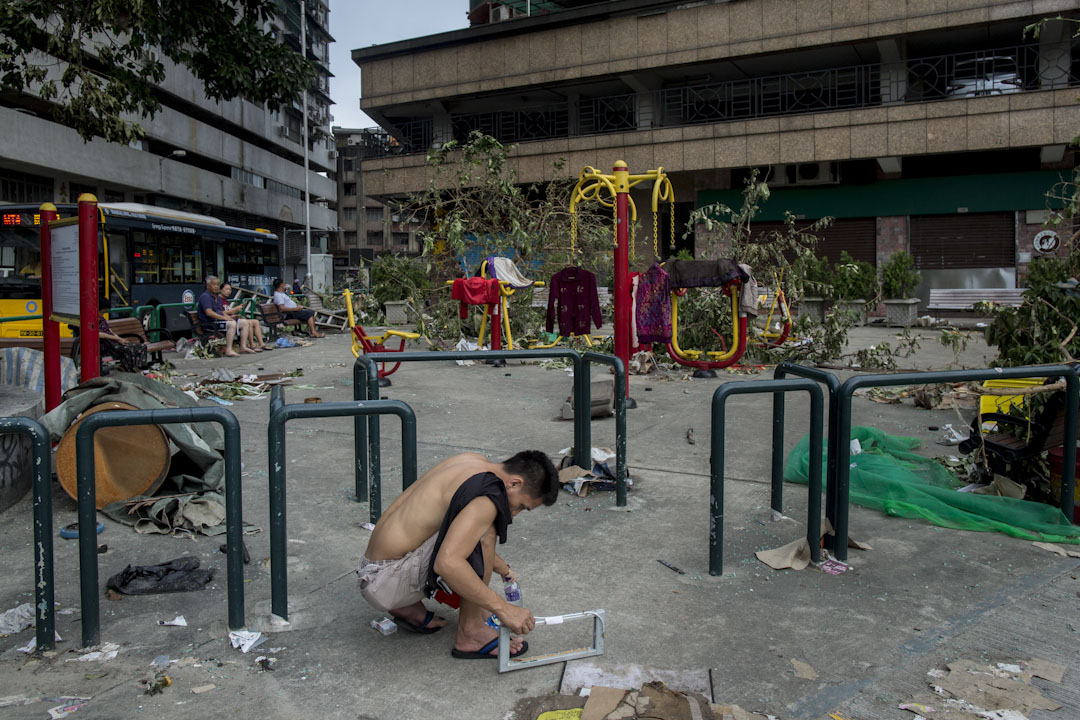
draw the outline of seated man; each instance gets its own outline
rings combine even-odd
[[[326,336],[316,331],[315,326],[315,314],[312,310],[300,307],[285,291],[285,281],[275,278],[273,282],[273,301],[285,317],[294,317],[307,323],[309,335],[314,338],[321,338]]]
[[[108,356],[113,358],[124,372],[139,372],[143,367],[148,365],[148,354],[146,345],[137,338],[116,336],[105,316],[111,309],[111,301],[103,296],[98,298],[98,316],[99,358]]]
[[[395,617],[400,627],[425,634],[440,630],[446,623],[427,610],[420,600],[440,589],[460,597],[459,621],[452,656],[467,659],[497,658],[498,631],[486,623],[492,613],[514,633],[528,633],[536,624],[531,611],[511,604],[488,586],[492,570],[505,577],[515,577],[508,565],[495,551],[496,542],[505,543],[507,527],[519,512],[554,503],[559,491],[558,474],[546,455],[538,451],[522,451],[502,463],[494,463],[476,453],[464,453],[443,460],[399,496],[384,513],[374,528],[358,572],[361,593],[369,604]],[[528,644],[515,636],[510,647],[512,657],[527,651]]]
[[[225,314],[224,304],[219,295],[220,287],[220,280],[215,276],[208,276],[205,284],[206,290],[200,295],[198,302],[197,317],[203,330],[207,332],[224,331],[226,335],[226,341],[223,353],[225,356],[236,357],[240,355],[232,348],[237,332],[237,321]],[[253,353],[247,346],[248,328],[241,328],[240,347],[242,352]]]
[[[229,302],[233,289],[229,282],[225,282],[221,286],[219,294],[224,308],[224,314],[236,320],[243,336],[246,326],[246,332],[254,352],[259,352],[272,349],[272,345],[266,344],[263,339],[261,322],[256,319],[239,317],[242,310],[242,304],[230,307]]]

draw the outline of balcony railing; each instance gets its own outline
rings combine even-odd
[[[505,143],[511,143],[720,122],[971,97],[1002,95],[1052,88],[1064,88],[1080,84],[1080,57],[1075,61],[1077,41],[1051,46],[1026,45],[914,59],[895,63],[879,63],[702,84],[668,87],[653,92],[586,98],[502,110],[453,114],[444,133],[435,132],[430,118],[399,123],[393,136],[377,128],[370,133],[371,143],[365,146],[365,158],[425,152],[434,142],[464,141],[473,130],[483,132]]]

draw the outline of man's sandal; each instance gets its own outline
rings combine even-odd
[[[463,651],[456,648],[452,649],[451,653],[454,658],[461,659],[498,659],[498,656],[490,654],[498,647],[499,639],[497,636],[477,651]],[[509,654],[511,658],[516,658],[525,653],[528,649],[528,642],[523,640],[522,645],[518,652]]]
[[[419,634],[432,634],[442,629],[446,626],[430,627],[428,626],[435,617],[434,612],[428,611],[423,623],[419,625],[415,625],[404,619],[398,616],[393,616],[395,623],[400,627],[411,632]],[[437,619],[444,620],[441,617]]]

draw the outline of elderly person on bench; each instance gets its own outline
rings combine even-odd
[[[307,323],[309,335],[314,338],[321,338],[326,336],[316,331],[315,326],[315,314],[312,310],[300,307],[285,291],[285,281],[276,277],[273,281],[273,301],[285,317],[298,319]]]
[[[233,289],[231,283],[226,282],[221,285],[219,294],[224,306],[224,314],[235,319],[242,334],[246,331],[249,341],[253,341],[253,351],[271,350],[273,346],[264,342],[261,324],[256,318],[245,318],[240,315],[243,309],[242,303],[232,306],[229,302]]]
[[[232,347],[237,334],[238,324],[235,319],[225,314],[224,303],[219,295],[220,289],[220,280],[215,276],[208,276],[205,285],[206,289],[200,296],[198,300],[197,316],[201,326],[207,332],[225,332],[226,340],[223,355],[234,357],[240,356]],[[251,353],[256,352],[248,348],[248,330],[247,325],[240,327],[240,348],[242,352]]]

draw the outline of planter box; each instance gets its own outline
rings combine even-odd
[[[413,323],[416,319],[415,314],[406,301],[386,301],[385,306],[386,321],[388,325],[401,325]]]
[[[898,299],[884,300],[886,312],[886,322],[889,327],[910,327],[916,324],[918,320],[919,298],[912,298],[910,299]]]
[[[800,300],[799,307],[799,314],[803,314],[808,316],[820,323],[824,320],[826,299],[819,297],[805,297]]]
[[[856,324],[862,326],[867,325],[867,309],[865,300],[858,299],[856,300],[839,300],[835,303],[835,307],[839,310],[850,313],[854,313],[857,318]]]

